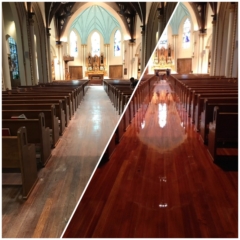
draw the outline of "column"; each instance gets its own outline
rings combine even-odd
[[[199,59],[197,58],[200,58],[198,51],[199,47],[199,43],[198,40],[199,36],[197,35],[199,35],[198,31],[193,31],[192,38],[192,43],[193,41],[192,48],[192,69],[193,73],[198,73],[198,63]]]
[[[163,34],[164,28],[164,8],[163,6],[157,9],[159,14],[158,17],[158,39],[160,39],[162,32]]]
[[[83,77],[85,77],[85,72],[87,71],[86,66],[86,49],[87,45],[86,44],[82,44],[81,47],[82,47],[82,51],[83,65],[82,63],[83,67],[82,69],[83,73]]]
[[[142,50],[141,55],[141,73],[143,72],[146,64],[145,61],[145,26],[143,26],[145,25],[141,26],[142,30],[141,32],[142,36],[142,48],[141,52]]]
[[[177,46],[178,46],[177,42],[178,38],[178,34],[174,34],[173,36],[172,34],[173,40],[173,44],[174,58],[174,63],[173,61],[174,65],[174,69],[177,73]]]
[[[211,58],[210,73],[211,76],[214,76],[215,68],[214,70],[215,66],[215,61],[216,45],[216,14],[212,15],[213,19],[212,24],[212,40],[211,47],[212,45],[211,50]]]
[[[204,48],[204,37],[206,36],[206,32],[204,30],[200,30],[199,37],[199,43],[198,50],[199,48],[198,54],[199,52],[198,57],[198,73],[202,73],[203,71],[203,61],[205,53]]]
[[[34,21],[32,17],[33,17],[34,13],[30,12],[32,13],[29,13],[29,19],[28,17],[30,32],[30,49],[31,47],[30,61],[32,61],[32,83],[33,85],[37,85],[38,83],[37,74],[36,57],[36,53],[34,37]]]
[[[51,28],[47,28],[47,40],[48,56],[48,70],[49,68],[48,75],[48,82],[52,82],[52,70],[51,57],[51,53],[50,40],[50,36],[51,36],[50,32]]]
[[[130,77],[134,77],[137,78],[137,76],[134,76],[134,61],[135,61],[133,48],[136,43],[135,44],[134,39],[130,39],[129,42],[129,63],[130,61],[129,70],[129,75]]]
[[[58,80],[62,80],[63,78],[62,64],[63,60],[62,51],[62,42],[60,41],[56,41],[56,43],[58,51],[58,56],[57,60],[58,68]]]
[[[9,63],[6,42],[6,37],[4,25],[4,20],[2,16],[2,71],[3,87],[5,91],[7,89],[5,88],[11,89],[11,79],[10,74]]]
[[[110,44],[104,44],[105,50],[106,65],[106,66],[105,70],[107,71],[107,75],[109,76],[109,50]]]
[[[203,62],[204,62],[203,65],[203,73],[210,73],[210,71],[208,71],[209,61],[209,54],[210,46],[206,46],[205,48],[205,52]]]
[[[233,45],[234,21],[234,16],[235,4],[230,4],[228,27],[227,40],[226,48],[227,48],[226,54],[225,69],[225,76],[227,77],[231,77],[231,58],[233,49]]]

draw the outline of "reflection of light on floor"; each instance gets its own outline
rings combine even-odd
[[[162,129],[166,124],[167,112],[167,106],[165,102],[164,104],[160,104],[158,105],[159,107],[159,125]]]
[[[161,208],[165,208],[169,205],[166,203],[162,203],[164,204],[159,204],[159,207]]]
[[[142,130],[145,126],[145,120],[143,120],[143,123],[142,121],[141,125]]]

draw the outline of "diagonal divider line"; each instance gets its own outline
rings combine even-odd
[[[89,184],[90,184],[91,180],[94,175],[97,168],[101,159],[102,159],[103,155],[105,152],[118,126],[123,117],[125,112],[129,105],[142,79],[151,59],[159,44],[160,40],[161,37],[160,37],[152,53],[150,58],[149,58],[148,62],[145,67],[136,86],[133,91],[133,92],[120,117],[109,139],[98,161],[87,183],[76,205],[66,225],[60,238],[62,238],[76,211],[78,207],[78,206],[82,199],[87,189]],[[164,29],[162,34],[170,22],[179,4],[179,1],[175,7],[175,8]]]

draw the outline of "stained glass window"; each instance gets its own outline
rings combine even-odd
[[[96,32],[94,32],[91,38],[92,50],[92,56],[96,56],[94,55],[100,56],[100,35]]]
[[[121,56],[121,34],[119,30],[118,29],[115,33],[114,38],[114,56]]]
[[[11,37],[8,38],[8,39],[10,50],[11,66],[12,78],[14,79],[18,79],[19,77],[19,68],[18,59],[17,46],[15,40]]]
[[[70,56],[72,56],[76,57],[78,52],[77,45],[77,36],[74,31],[71,31],[70,36]]]
[[[167,29],[165,29],[160,39],[158,48],[161,49],[163,46],[166,50],[167,49],[167,45],[168,41],[167,36]]]
[[[184,23],[183,26],[183,48],[189,48],[190,44],[191,27],[191,23],[189,19],[187,18]]]

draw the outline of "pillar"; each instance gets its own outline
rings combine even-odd
[[[216,55],[215,57],[216,49],[216,14],[212,15],[213,18],[212,23],[212,42],[211,46],[212,44],[211,51],[211,58],[210,73],[211,76],[214,76],[215,72],[214,65],[215,67],[215,61]]]
[[[173,36],[172,34],[173,40],[173,44],[174,58],[174,69],[177,73],[177,60],[178,54],[177,56],[178,42],[177,44],[178,38],[178,34],[174,34]]]
[[[161,7],[157,9],[159,14],[158,17],[158,40],[159,40],[164,30],[165,25],[164,24],[164,6],[161,6]]]
[[[199,37],[198,53],[198,73],[202,73],[203,71],[203,62],[205,54],[204,45],[204,38],[206,35],[206,31],[202,30],[200,30]]]
[[[52,78],[52,70],[51,55],[51,51],[50,42],[50,38],[51,34],[50,33],[51,28],[47,28],[47,40],[48,56],[48,70],[49,68],[48,75],[48,82],[52,82],[53,81]]]
[[[58,68],[58,80],[63,80],[63,61],[62,46],[62,42],[60,41],[56,41],[56,43],[58,51],[58,56],[57,60]]]
[[[83,57],[82,64],[83,62],[82,66],[83,64],[83,70],[82,68],[83,73],[83,77],[86,77],[85,72],[87,71],[86,64],[86,53],[87,45],[85,44],[83,44],[81,45],[82,49],[82,59]]]
[[[32,81],[32,85],[37,85],[38,83],[37,74],[36,57],[36,51],[34,37],[34,21],[32,17],[33,17],[34,13],[30,12],[32,13],[29,13],[29,17],[28,19],[29,23],[30,35],[30,48],[31,52],[30,56],[30,60],[32,63]]]
[[[234,27],[234,16],[235,4],[230,4],[229,17],[228,25],[227,40],[227,46],[226,44],[227,49],[226,53],[225,76],[227,77],[231,77],[231,58],[233,50],[233,34],[235,30]]]
[[[106,65],[106,66],[105,70],[107,71],[107,75],[109,76],[109,50],[110,44],[104,44],[105,50]]]
[[[9,65],[7,49],[8,49],[6,45],[7,43],[5,31],[4,24],[4,20],[2,16],[2,78],[3,90],[6,90],[6,88],[11,89],[11,81]]]
[[[129,64],[130,62],[129,67],[129,77],[133,77],[137,78],[137,76],[135,72],[134,71],[134,64],[135,60],[134,56],[135,56],[133,49],[134,45],[136,44],[133,39],[130,39],[129,42]]]
[[[141,73],[143,72],[146,64],[145,61],[145,26],[143,26],[145,25],[141,26],[142,30],[141,32],[142,36],[142,45],[141,60]]]

